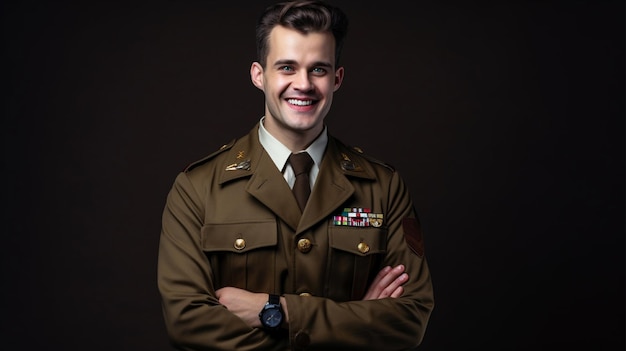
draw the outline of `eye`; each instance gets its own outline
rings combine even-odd
[[[292,72],[294,69],[290,66],[281,66],[280,68],[279,66],[279,71],[290,72]]]
[[[323,68],[319,67],[316,67],[312,69],[312,73],[313,73],[317,75],[323,75],[327,73],[327,70]]]

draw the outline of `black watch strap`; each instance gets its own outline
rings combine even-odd
[[[278,305],[280,302],[280,296],[275,294],[269,294],[269,301],[268,299],[269,304],[271,304]]]

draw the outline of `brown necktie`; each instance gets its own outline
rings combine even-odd
[[[293,168],[296,178],[292,190],[302,212],[306,205],[306,203],[310,194],[310,188],[309,173],[314,161],[307,152],[301,152],[303,153],[291,154],[289,158],[289,162]]]

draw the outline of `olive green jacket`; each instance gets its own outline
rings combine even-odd
[[[284,177],[258,142],[258,125],[246,136],[232,142],[213,154],[189,166],[178,175],[168,196],[163,214],[158,261],[158,286],[162,299],[165,323],[172,345],[178,350],[315,350],[336,347],[346,350],[405,350],[415,348],[421,343],[434,303],[430,273],[424,256],[422,235],[408,190],[399,175],[389,166],[370,158],[330,136],[317,179],[306,207],[302,215]],[[290,321],[289,328],[274,336],[262,329],[252,328],[218,302],[214,291],[225,286],[232,286],[255,292],[276,293],[286,297]],[[360,301],[372,280],[383,266],[404,264],[409,276],[402,297]],[[355,220],[368,223],[347,225],[338,216],[364,209],[379,218]]]

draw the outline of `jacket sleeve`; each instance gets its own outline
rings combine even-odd
[[[279,340],[271,338],[263,331],[249,326],[219,303],[215,295],[211,266],[200,245],[200,233],[204,216],[204,203],[185,173],[180,173],[177,177],[167,197],[162,219],[162,227],[159,245],[157,275],[158,288],[161,295],[164,320],[171,344],[177,350],[270,350],[279,348]]]
[[[421,344],[434,304],[432,284],[429,270],[423,250],[423,243],[416,215],[408,191],[400,177],[394,172],[388,184],[381,190],[388,195],[385,218],[388,227],[387,250],[382,266],[404,264],[409,277],[401,297],[362,301],[337,302],[321,297],[290,295],[285,296],[289,313],[290,340],[295,349],[306,347],[307,350],[323,349],[329,345],[341,345],[344,350],[410,350]]]

